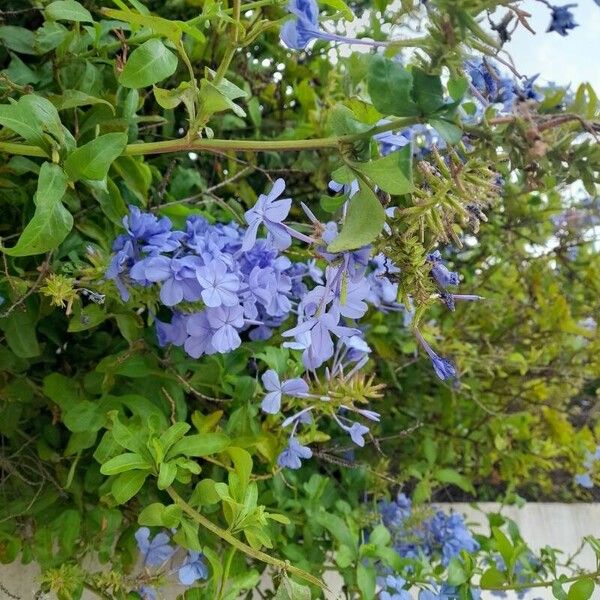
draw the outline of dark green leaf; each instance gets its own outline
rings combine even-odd
[[[132,88],[140,88],[149,86],[165,79],[173,74],[177,68],[178,60],[176,55],[171,52],[159,39],[151,39],[141,45],[133,51],[119,77],[119,83],[125,87]]]
[[[411,96],[413,81],[411,73],[402,67],[399,63],[379,55],[374,55],[370,62],[367,80],[369,93],[374,106],[384,115],[411,116],[419,114],[419,108],[415,103]]]
[[[410,143],[407,146],[380,159],[366,163],[354,163],[353,166],[359,170],[372,180],[380,188],[388,193],[397,195],[409,193],[414,189],[412,178],[412,149]]]
[[[47,19],[55,21],[62,20],[78,22],[93,22],[93,18],[90,12],[78,2],[74,0],[57,0],[49,4],[45,9],[45,15]]]

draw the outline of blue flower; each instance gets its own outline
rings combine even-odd
[[[156,589],[150,586],[144,585],[139,588],[139,594],[143,600],[157,600]]]
[[[261,409],[265,412],[271,414],[276,414],[280,409],[282,396],[286,395],[298,397],[302,397],[308,393],[308,384],[302,378],[295,378],[280,382],[277,372],[271,369],[262,374],[263,384],[267,392],[261,404]]]
[[[562,6],[552,6],[551,22],[546,32],[551,32],[553,31],[558,33],[562,36],[567,36],[569,30],[573,29],[578,26],[574,21],[574,17],[570,10],[572,8],[577,6],[577,4],[569,4]]]
[[[588,489],[592,489],[594,486],[590,473],[586,473],[580,474],[575,475],[574,479],[577,484],[584,488]]]
[[[268,232],[268,239],[278,250],[283,250],[291,245],[291,236],[286,226],[282,223],[290,211],[292,200],[289,198],[277,199],[283,192],[285,188],[285,181],[279,177],[274,183],[271,190],[267,195],[261,194],[254,207],[245,212],[245,219],[248,225],[242,244],[242,251],[246,251],[253,247],[256,241],[257,232],[260,225],[264,225]]]
[[[146,527],[141,527],[136,531],[135,536],[138,548],[142,556],[144,566],[160,566],[171,558],[177,550],[169,544],[170,538],[166,533],[160,532],[150,539],[150,529]]]
[[[239,290],[240,284],[238,277],[233,273],[229,272],[226,265],[221,261],[216,259],[211,261],[208,265],[201,267],[197,270],[197,279],[203,289],[201,295],[205,305],[209,307],[228,306],[234,306],[240,303],[236,292]]]
[[[182,346],[186,340],[188,335],[186,330],[187,322],[187,317],[179,313],[174,313],[170,323],[163,322],[157,319],[156,318],[155,325],[159,344],[162,348],[168,344],[172,344],[176,346]]]
[[[293,435],[288,441],[288,445],[279,455],[277,459],[277,463],[279,466],[294,469],[299,469],[301,466],[301,459],[308,459],[312,457],[312,452],[309,447],[301,445]]]
[[[346,425],[338,419],[338,417],[334,415],[334,418],[340,427],[348,433],[355,444],[360,447],[364,447],[365,444],[364,437],[369,432],[369,428],[357,422],[352,422],[350,426]]]
[[[132,241],[139,245],[143,251],[151,255],[157,254],[163,252],[168,252],[176,250],[179,246],[183,233],[171,231],[172,225],[170,220],[166,217],[159,219],[154,215],[150,213],[142,213],[139,208],[131,205],[129,208],[129,214],[123,218],[123,225],[130,237]]]
[[[211,340],[212,345],[218,353],[225,353],[240,347],[241,340],[237,330],[242,328],[244,325],[243,308],[238,305],[233,307],[220,307],[207,309],[206,313],[209,324],[214,331]]]
[[[198,358],[204,354],[212,354],[216,352],[212,342],[214,331],[207,318],[206,312],[192,314],[186,320],[186,331],[188,335],[184,343],[184,347],[187,354],[194,358]]]
[[[415,336],[428,355],[432,363],[435,372],[439,379],[443,380],[454,379],[457,374],[456,369],[452,362],[438,355],[425,340],[420,332],[416,327],[414,330]]]
[[[384,43],[361,39],[353,39],[328,33],[320,29],[318,20],[319,12],[317,4],[315,0],[289,0],[287,10],[295,17],[285,23],[280,32],[280,38],[288,48],[296,50],[304,50],[313,39],[321,39],[326,41],[330,41],[354,44],[362,44],[374,46],[384,46]]]
[[[140,282],[161,282],[160,297],[163,304],[170,307],[178,304],[184,300],[189,301],[195,301],[200,299],[202,290],[197,277],[197,270],[201,263],[199,258],[194,256],[186,256],[182,258],[171,258],[164,256],[158,256],[145,259],[135,264],[130,271],[131,278]]]
[[[430,263],[432,263],[431,274],[441,288],[445,288],[449,285],[458,285],[459,281],[459,276],[457,272],[451,272],[443,263],[440,252],[437,250],[427,256]]]
[[[379,600],[411,600],[410,592],[405,589],[406,580],[399,576],[388,575],[383,582],[387,589],[380,592],[379,596]]]
[[[178,576],[179,580],[182,585],[190,586],[198,580],[208,578],[208,568],[203,560],[203,554],[193,551],[189,551],[182,565],[178,570]]]

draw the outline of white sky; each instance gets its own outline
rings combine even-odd
[[[527,0],[519,6],[533,15],[528,21],[537,33],[533,35],[522,27],[514,34],[513,38],[505,47],[513,57],[517,69],[523,74],[529,76],[540,73],[540,80],[547,82],[553,81],[562,85],[572,83],[574,88],[581,82],[590,82],[597,93],[600,93],[600,7],[592,0],[551,0],[558,6],[577,2],[578,6],[571,9],[579,26],[569,32],[569,36],[563,37],[555,32],[546,33],[550,20],[550,10],[537,0]]]

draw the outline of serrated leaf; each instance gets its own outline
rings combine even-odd
[[[369,244],[373,242],[381,232],[385,221],[385,211],[381,203],[370,188],[361,182],[359,191],[349,201],[348,209],[342,229],[339,234],[327,248],[328,252],[339,252],[356,249]]]
[[[166,47],[163,42],[157,39],[149,39],[133,51],[119,77],[119,83],[125,87],[132,88],[142,88],[152,85],[169,77],[176,71],[178,62],[177,56]]]
[[[98,137],[84,145],[74,150],[67,158],[64,164],[65,170],[72,181],[76,181],[80,179],[101,180],[105,178],[111,165],[122,153],[127,143],[127,134],[123,133],[109,133]]]

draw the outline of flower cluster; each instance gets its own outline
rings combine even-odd
[[[574,17],[570,9],[576,7],[578,4],[569,4],[561,6],[551,6],[551,22],[546,32],[555,32],[563,36],[568,36],[568,31],[573,29],[578,26],[574,21]]]
[[[395,501],[390,502],[384,501],[379,504],[379,512],[383,523],[387,528],[392,536],[393,547],[400,556],[407,558],[418,558],[422,556],[430,558],[439,558],[443,565],[447,566],[452,558],[459,555],[462,549],[468,552],[478,551],[479,546],[466,526],[463,517],[456,513],[446,514],[438,510],[433,515],[421,520],[415,518],[411,501],[404,494],[400,493]]]
[[[141,557],[143,567],[161,568],[176,555],[179,549],[171,544],[170,536],[164,532],[159,532],[153,538],[148,527],[142,527],[134,534]],[[187,551],[183,561],[167,572],[168,576],[177,573],[180,585],[190,586],[199,580],[208,578],[208,570],[202,554],[194,551]],[[143,585],[138,591],[144,600],[156,600],[156,589],[149,585]]]

